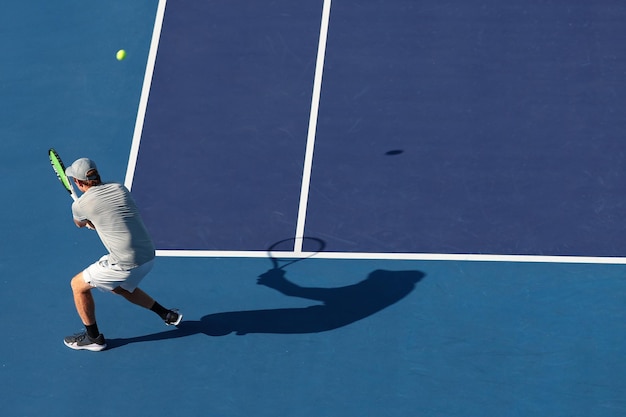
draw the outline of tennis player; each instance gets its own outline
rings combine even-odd
[[[66,174],[83,194],[72,205],[72,213],[75,224],[80,228],[87,227],[95,230],[109,253],[71,279],[71,286],[77,312],[85,327],[85,332],[64,338],[64,342],[69,348],[80,350],[100,351],[106,348],[106,342],[96,323],[94,299],[91,292],[92,288],[109,291],[122,296],[130,302],[155,312],[168,325],[179,325],[183,315],[174,309],[166,309],[137,286],[154,265],[155,249],[151,238],[145,227],[131,194],[124,185],[116,183],[102,183],[96,164],[88,158],[80,158],[66,169]]]

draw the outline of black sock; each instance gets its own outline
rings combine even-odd
[[[93,339],[97,338],[100,334],[98,327],[96,323],[95,323],[91,325],[85,325],[86,330],[89,337]]]
[[[164,321],[166,317],[169,311],[170,310],[166,309],[157,302],[155,301],[153,305],[150,309],[152,311],[159,315]]]

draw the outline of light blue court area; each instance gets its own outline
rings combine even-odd
[[[165,302],[184,308],[186,322],[178,329],[167,328],[150,314],[107,294],[96,294],[101,327],[112,348],[99,354],[71,351],[61,344],[60,336],[78,324],[64,286],[50,280],[41,288],[48,296],[34,299],[41,308],[10,300],[23,294],[19,280],[1,295],[2,304],[14,306],[3,321],[4,343],[0,346],[3,408],[13,415],[35,415],[41,409],[53,416],[95,397],[98,407],[89,413],[95,416],[121,415],[248,416],[407,416],[419,411],[422,416],[523,416],[534,415],[571,416],[618,416],[626,412],[624,350],[626,283],[621,266],[599,265],[409,261],[306,260],[287,267],[284,276],[265,277],[265,285],[258,285],[258,278],[272,265],[265,259],[192,259],[162,258],[144,287]],[[46,324],[37,334],[24,328],[43,320]],[[54,320],[46,320],[48,311],[54,311]]]
[[[26,2],[7,5],[0,15],[0,149],[2,153],[0,223],[0,414],[13,417],[83,414],[93,416],[292,417],[620,417],[626,415],[626,277],[623,213],[624,53],[626,7],[618,1],[555,3],[485,1],[332,3],[308,205],[303,211],[300,204],[314,85],[323,0],[298,6],[282,0],[250,3],[173,1],[114,1],[100,4],[75,1],[43,5]],[[185,319],[178,328],[166,327],[156,316],[107,293],[95,292],[98,322],[110,348],[100,353],[71,351],[62,344],[63,337],[83,329],[72,304],[69,280],[105,252],[94,232],[75,228],[70,217],[70,200],[51,170],[45,153],[54,146],[67,162],[87,155],[97,162],[104,180],[121,182],[136,173],[132,190],[160,249],[224,251],[210,256],[189,252],[162,255],[141,286],[165,306],[182,309]],[[265,252],[271,243],[292,238],[304,211],[306,236],[325,241],[325,252],[276,270]],[[568,258],[505,258],[489,263],[481,255],[572,255]],[[161,48],[156,55],[153,32],[159,21],[157,10],[163,11]],[[119,48],[129,51],[124,62],[114,60]],[[183,168],[199,169],[191,178]]]

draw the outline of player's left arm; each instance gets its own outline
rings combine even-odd
[[[86,227],[89,229],[95,230],[95,226],[93,224],[82,211],[77,200],[72,205],[72,212],[73,220],[76,226],[80,228]]]

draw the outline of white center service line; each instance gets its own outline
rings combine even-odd
[[[307,139],[302,180],[294,247],[295,256],[302,253],[302,250],[307,208],[312,166],[320,98],[326,47],[330,15],[331,0],[325,0],[323,7],[315,74]]]

